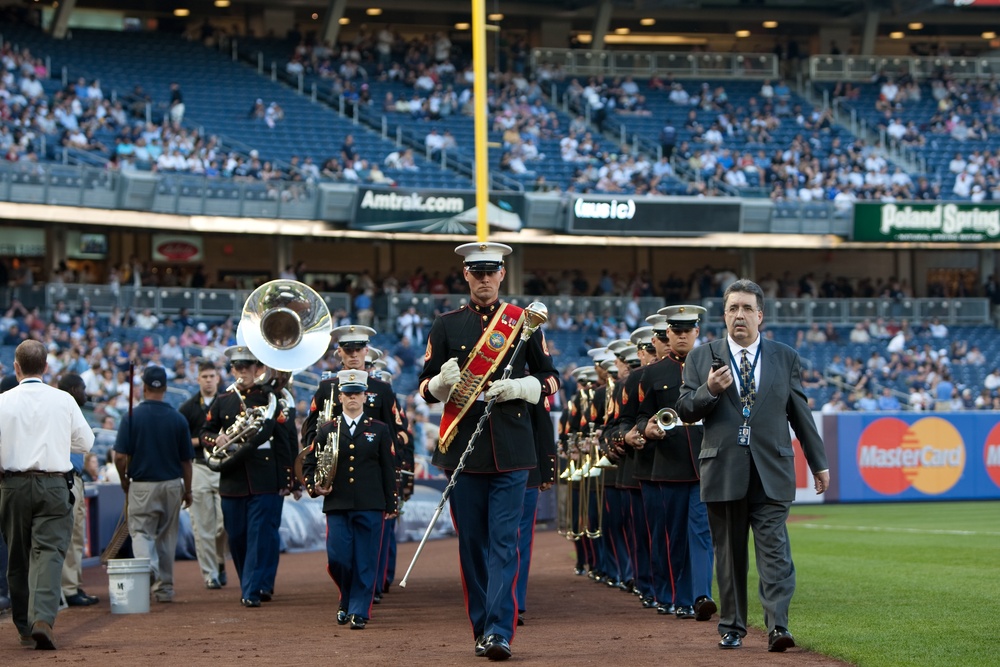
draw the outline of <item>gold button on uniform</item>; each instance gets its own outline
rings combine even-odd
[[[354,471],[354,467],[352,466],[350,467],[349,468],[349,472],[353,472]]]
[[[349,478],[349,482],[353,484],[354,482],[354,478]]]
[[[349,447],[349,449],[354,449],[355,447],[355,445],[354,444],[350,444]]]
[[[353,461],[355,457],[352,454],[349,458],[349,460]]]

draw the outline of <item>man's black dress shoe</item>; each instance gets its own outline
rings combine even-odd
[[[485,643],[485,654],[488,659],[492,661],[500,661],[509,659],[511,656],[511,649],[508,640],[499,634],[493,634],[486,638]]]
[[[94,603],[98,603],[101,599],[97,596],[91,595],[87,593],[84,589],[80,588],[78,590],[78,594],[86,598],[90,599]]]
[[[641,600],[641,604],[643,608],[657,608],[658,604],[653,597],[642,597]]]
[[[682,619],[692,619],[696,617],[696,615],[693,606],[677,606],[675,609],[675,614],[677,618]]]
[[[474,653],[476,657],[486,657],[486,640],[485,636],[481,635],[476,638]]]
[[[717,605],[710,597],[702,596],[696,600],[694,607],[696,621],[708,621],[717,610]]]
[[[794,638],[788,630],[780,626],[776,626],[769,634],[768,652],[783,652],[795,646]]]
[[[338,625],[346,625],[349,621],[349,617],[347,612],[344,608],[339,608],[337,612],[336,618]]]
[[[241,604],[245,607],[256,608],[261,606],[261,601],[252,599],[241,599]]]
[[[578,566],[574,568],[574,574],[578,576],[583,576],[586,572],[586,571],[583,567],[579,566]]]
[[[380,593],[375,593],[373,597],[373,600],[374,604],[380,604],[382,600],[382,594]]]
[[[270,602],[272,599],[273,591],[269,591],[261,590],[259,594],[261,602]]]
[[[88,606],[96,604],[97,600],[78,592],[78,593],[66,597],[66,604],[72,607]]]
[[[525,623],[520,613],[517,616],[517,618],[516,625],[520,627],[525,625]]]
[[[723,635],[719,643],[719,647],[723,649],[734,649],[742,647],[742,640],[737,632],[728,632]]]
[[[355,614],[350,617],[350,628],[353,630],[361,630],[366,628],[367,620],[359,615]]]
[[[676,610],[675,604],[669,603],[671,604],[662,604],[657,606],[657,613],[661,615],[667,615],[674,614]]]

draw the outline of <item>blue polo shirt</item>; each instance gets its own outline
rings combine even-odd
[[[117,435],[114,451],[131,457],[128,468],[129,477],[133,480],[146,482],[171,480],[183,477],[182,462],[192,460],[195,456],[187,421],[175,408],[165,402],[156,400],[145,400],[134,408],[131,416],[127,415],[122,419]]]

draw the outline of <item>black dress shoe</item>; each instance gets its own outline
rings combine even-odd
[[[375,593],[373,597],[373,600],[374,604],[380,604],[382,600],[382,594],[380,593]]]
[[[481,635],[476,638],[474,653],[476,657],[486,657],[486,640],[485,636]]]
[[[578,566],[574,568],[574,574],[578,576],[583,576],[586,572],[585,568],[581,567],[582,566]]]
[[[703,596],[698,598],[695,603],[694,608],[696,616],[695,617],[697,621],[708,621],[717,610],[717,604],[709,597]]]
[[[361,630],[365,629],[367,623],[367,619],[359,615],[355,614],[350,616],[350,626],[351,630]]]
[[[520,627],[521,626],[525,625],[525,623],[522,616],[520,611],[517,616],[517,618],[516,625]]]
[[[88,594],[83,588],[79,588],[77,593],[91,600],[95,604],[99,602],[100,598],[96,596]]]
[[[269,591],[261,590],[259,593],[261,602],[271,602],[273,595],[273,591]]]
[[[675,613],[676,608],[674,604],[670,603],[671,604],[663,604],[657,605],[657,613],[661,615],[671,615]]]
[[[675,614],[677,618],[682,619],[693,619],[697,616],[692,606],[675,606]]]
[[[631,580],[627,580],[629,581],[620,582],[618,586],[619,589],[624,592],[632,592],[635,583]]]
[[[79,593],[74,594],[65,598],[67,605],[73,607],[88,606],[96,604],[97,600]]]
[[[653,597],[641,597],[641,604],[643,608],[657,608],[658,604]]]
[[[257,599],[241,599],[241,604],[245,607],[252,608],[256,608],[261,607],[261,600]]]
[[[337,612],[336,619],[338,625],[346,625],[349,621],[349,617],[347,612],[344,608],[339,608]]]
[[[493,634],[486,638],[485,643],[485,654],[488,659],[492,661],[502,661],[511,658],[511,649],[508,640],[499,634]]]
[[[769,634],[768,652],[783,652],[795,646],[794,638],[788,630],[780,626],[776,626]]]
[[[719,647],[723,649],[734,649],[742,647],[742,640],[737,632],[727,632],[722,637],[719,643]]]

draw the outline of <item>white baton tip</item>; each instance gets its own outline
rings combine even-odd
[[[406,586],[406,581],[404,580],[399,583],[399,585],[401,588],[405,588]]]

